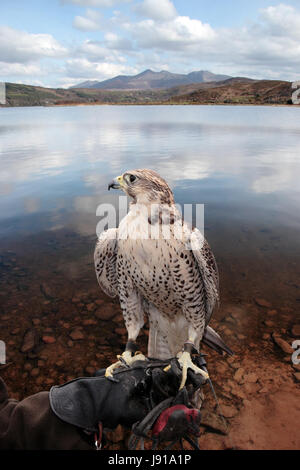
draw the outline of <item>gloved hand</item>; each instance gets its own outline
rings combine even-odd
[[[104,376],[105,369],[98,371],[95,377],[85,378],[79,378],[60,386],[52,387],[50,391],[50,402],[52,410],[61,420],[90,432],[97,432],[99,423],[102,423],[103,428],[114,429],[118,424],[130,429],[133,425],[144,420],[155,407],[159,410],[160,403],[166,402],[171,405],[182,404],[186,406],[191,406],[190,401],[194,394],[205,382],[202,376],[191,371],[188,373],[187,387],[178,394],[181,378],[181,371],[176,358],[169,361],[149,360],[135,362],[132,367],[121,367],[115,370],[113,381]]]

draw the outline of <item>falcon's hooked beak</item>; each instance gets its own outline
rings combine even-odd
[[[109,183],[108,188],[108,190],[113,189],[122,189],[123,187],[124,182],[123,180],[123,176],[117,176],[113,181]]]

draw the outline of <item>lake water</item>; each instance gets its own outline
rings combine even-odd
[[[7,313],[25,309],[29,317],[41,313],[50,306],[67,311],[69,301],[76,292],[98,291],[93,266],[93,252],[96,239],[96,208],[102,202],[117,202],[118,192],[107,192],[107,185],[113,177],[131,168],[153,168],[172,185],[177,203],[205,203],[205,234],[214,251],[220,269],[222,302],[253,302],[253,298],[262,297],[275,307],[284,308],[296,315],[300,302],[300,143],[299,108],[285,107],[175,106],[83,106],[79,107],[39,108],[0,108],[0,280],[2,309]],[[49,289],[45,303],[41,303],[41,295],[45,293],[45,284]]]

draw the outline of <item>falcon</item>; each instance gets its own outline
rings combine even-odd
[[[144,324],[144,314],[149,316],[148,358],[169,359],[176,356],[182,369],[182,379],[180,388],[184,388],[188,367],[208,380],[208,374],[192,362],[191,353],[199,348],[202,341],[220,352],[224,350],[230,352],[217,333],[207,325],[219,300],[219,277],[215,258],[208,244],[199,230],[191,227],[184,221],[175,203],[173,194],[167,182],[153,170],[145,169],[130,170],[117,177],[109,184],[108,189],[121,189],[130,197],[131,203],[127,215],[120,221],[119,226],[102,232],[96,245],[94,257],[96,274],[99,285],[107,295],[119,298],[128,334],[128,340],[125,350],[116,363],[106,368],[106,377],[112,377],[114,369],[125,362],[130,366],[134,361],[145,359],[136,346],[137,337]]]

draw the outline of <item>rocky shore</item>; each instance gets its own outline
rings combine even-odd
[[[72,275],[67,273],[65,263],[63,268],[57,268],[57,260],[50,260],[46,268],[39,256],[24,256],[21,263],[15,251],[8,250],[0,257],[1,273],[0,277],[1,297],[0,322],[1,328],[0,339],[6,343],[7,360],[5,365],[0,366],[0,372],[7,384],[12,397],[19,400],[27,396],[80,376],[92,376],[95,370],[105,367],[115,361],[116,355],[122,352],[127,339],[123,319],[118,301],[113,301],[100,291],[94,276],[91,258],[81,251],[79,242],[74,239],[72,249],[77,249],[81,271],[77,271],[70,260],[68,265]],[[220,309],[216,312],[211,324],[222,336],[235,353],[234,357],[220,356],[207,348],[202,349],[207,355],[208,368],[215,387],[225,421],[220,418],[218,409],[208,385],[204,386],[205,399],[202,410],[202,434],[199,440],[200,449],[300,449],[299,425],[300,413],[300,366],[292,363],[292,342],[300,337],[296,313],[290,306],[274,304],[268,299],[253,297],[247,302],[240,299],[230,299],[226,294]],[[119,428],[108,435],[108,449],[125,449],[129,433]],[[146,354],[148,327],[146,323],[139,337],[139,348]],[[71,259],[72,252],[65,251],[65,257]],[[49,246],[54,249],[53,243]]]

